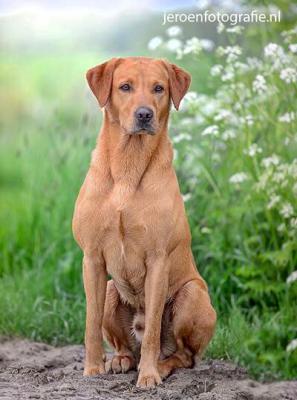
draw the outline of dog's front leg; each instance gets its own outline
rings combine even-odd
[[[107,279],[105,264],[103,257],[96,254],[87,255],[85,252],[83,260],[83,278],[86,297],[86,319],[85,340],[86,358],[85,360],[84,375],[87,376],[105,373],[104,361],[103,360],[104,356],[102,340],[102,323],[106,291]]]
[[[153,387],[157,384],[161,384],[161,379],[157,369],[157,364],[160,353],[160,344],[161,322],[168,289],[168,269],[165,255],[154,257],[147,261],[147,273],[145,283],[145,330],[141,347],[141,357],[138,369],[139,369],[139,374],[137,384],[140,387]]]

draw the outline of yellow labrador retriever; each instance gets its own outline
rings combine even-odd
[[[168,122],[171,100],[177,109],[190,84],[190,75],[177,66],[166,61],[141,57],[113,58],[87,71],[87,79],[90,87],[104,111],[103,125],[94,151],[89,169],[76,203],[73,221],[73,231],[75,239],[83,251],[83,277],[86,296],[86,326],[85,337],[86,355],[84,375],[94,375],[112,371],[118,373],[138,367],[139,373],[137,387],[153,387],[170,374],[173,369],[181,367],[191,367],[201,356],[213,334],[216,320],[216,314],[211,304],[206,284],[197,271],[191,249],[191,236],[177,179],[172,163],[173,152],[168,133]],[[115,350],[114,357],[106,362],[102,343],[103,335]],[[108,273],[113,279],[107,281]]]

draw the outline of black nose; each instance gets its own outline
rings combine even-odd
[[[140,107],[136,110],[135,114],[135,118],[136,116],[137,121],[143,123],[150,122],[153,116],[153,112],[150,108],[146,107]]]

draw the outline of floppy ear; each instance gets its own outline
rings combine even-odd
[[[86,76],[89,86],[96,97],[98,101],[101,108],[103,108],[107,103],[111,92],[113,73],[118,60],[116,57],[106,62],[88,70]]]
[[[191,81],[191,77],[189,73],[175,65],[168,62],[165,62],[168,72],[169,76],[169,80],[170,94],[174,105],[177,111],[178,110],[180,103],[182,99],[186,93],[190,85]]]

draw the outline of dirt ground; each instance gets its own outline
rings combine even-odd
[[[80,400],[103,399],[170,399],[174,400],[185,399],[214,400],[278,400],[282,399],[291,400],[297,400],[297,381],[262,384],[249,379],[245,370],[231,363],[216,360],[204,361],[195,369],[181,370],[174,373],[163,383],[157,388],[150,390],[140,390],[135,387],[136,379],[136,372],[131,372],[127,374],[109,375],[87,378],[82,376],[84,351],[82,346],[68,346],[57,348],[41,343],[36,343],[25,340],[11,340],[1,339],[0,344],[0,400],[33,399],[73,399]]]

